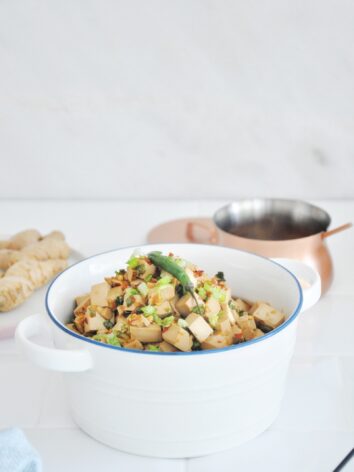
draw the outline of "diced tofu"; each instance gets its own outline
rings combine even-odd
[[[239,317],[238,321],[237,322],[238,325],[242,330],[243,335],[245,340],[249,340],[254,338],[255,336],[257,327],[256,326],[255,321],[252,315],[245,314],[245,315]]]
[[[107,320],[109,320],[113,317],[113,313],[111,309],[108,307],[94,306],[94,310],[100,315]],[[91,306],[93,306],[92,304]]]
[[[124,298],[123,303],[127,310],[133,311],[137,308],[145,305],[143,297],[139,294],[131,295],[130,296],[129,291],[126,291]]]
[[[107,320],[97,313],[89,309],[88,309],[85,315],[84,324],[84,332],[87,333],[93,331],[103,330],[105,329],[104,322]]]
[[[244,339],[243,333],[240,327],[236,324],[231,328],[231,333],[233,341],[234,344],[238,343],[245,340]]]
[[[159,326],[155,325],[148,325],[150,326],[143,327],[139,327],[131,326],[130,329],[130,333],[132,337],[144,343],[150,343],[159,342],[162,340],[162,336],[161,329]]]
[[[160,351],[163,352],[176,352],[177,350],[174,346],[165,341],[162,341],[159,345]]]
[[[164,301],[159,305],[155,306],[157,315],[158,315],[162,318],[167,315],[170,314],[173,310],[171,307],[170,302],[168,301]]]
[[[194,288],[197,287],[198,283],[198,281],[193,272],[192,269],[187,267],[185,270],[185,272],[188,276]]]
[[[155,287],[149,291],[149,303],[153,305],[157,305],[162,303],[163,301],[167,301],[173,299],[175,295],[175,288],[172,284],[168,284],[159,287]]]
[[[227,313],[223,312],[222,313],[218,318],[218,320],[216,326],[217,331],[218,331],[222,334],[226,334],[224,335],[230,334],[231,330],[231,324],[228,316]]]
[[[172,324],[167,330],[163,332],[162,336],[165,341],[174,346],[178,349],[182,351],[191,351],[192,345],[192,337],[187,331],[176,324]]]
[[[203,342],[206,339],[213,333],[213,329],[210,326],[200,314],[191,313],[186,319],[189,329],[199,342]]]
[[[91,286],[91,292],[90,296],[92,305],[106,306],[108,305],[107,298],[110,287],[108,283],[105,282]]]
[[[75,298],[76,305],[78,306],[86,299],[90,297],[90,293],[86,293],[86,294],[79,296]]]
[[[265,333],[261,330],[257,328],[255,334],[255,338],[257,338],[263,336]]]
[[[117,298],[123,295],[124,291],[122,286],[116,286],[111,288],[110,288],[108,292],[107,299],[109,305],[113,302],[115,302]]]
[[[221,309],[227,316],[232,326],[233,325],[235,324],[235,322],[234,314],[230,307],[228,302],[226,303],[221,303]]]
[[[125,316],[118,316],[116,320],[116,322],[112,329],[114,330],[112,331],[125,331],[129,328],[128,327],[127,321]]]
[[[220,312],[221,308],[221,306],[220,304],[214,297],[210,296],[206,302],[205,305],[205,315],[209,318],[216,315]]]
[[[176,303],[176,308],[180,315],[184,316],[188,316],[197,305],[197,304],[194,298],[190,293],[187,293],[181,297]],[[196,294],[195,296],[197,300],[200,307],[204,307],[204,303],[202,299]]]
[[[233,300],[233,304],[235,305],[236,310],[240,311],[244,311],[248,312],[250,308],[250,305],[241,299],[239,298]]]
[[[91,303],[89,294],[85,299],[83,299],[79,305],[75,308],[74,313],[76,315],[82,312],[85,312],[87,308]]]
[[[274,329],[283,323],[285,319],[285,315],[271,306],[265,303],[260,303],[253,312],[253,315],[256,323],[259,328],[265,331],[268,331]]]
[[[126,348],[138,350],[143,350],[144,348],[142,344],[139,340],[135,339],[133,339],[124,343],[123,346]]]
[[[232,344],[232,341],[230,336],[226,336],[221,334],[211,334],[201,345],[202,350],[215,349],[226,347]]]

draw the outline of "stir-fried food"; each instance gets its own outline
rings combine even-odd
[[[77,297],[72,321],[67,325],[71,330],[100,342],[116,346],[132,349],[163,352],[194,351],[222,348],[262,336],[282,324],[285,318],[283,313],[265,302],[252,303],[232,296],[222,271],[212,277],[193,264],[171,253],[167,256],[157,251],[145,255],[135,254],[128,260],[126,269],[117,270],[113,276],[105,278],[104,282],[92,286],[90,292]]]

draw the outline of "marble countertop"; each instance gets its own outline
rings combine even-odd
[[[313,308],[300,318],[295,355],[290,368],[285,396],[279,417],[270,429],[254,440],[234,449],[210,456],[187,460],[161,460],[128,455],[98,443],[79,430],[71,419],[60,374],[44,371],[28,363],[17,351],[13,340],[0,341],[0,429],[12,426],[21,426],[42,457],[45,472],[74,471],[79,469],[87,471],[132,471],[207,472],[221,469],[225,472],[238,470],[257,471],[317,472],[332,471],[354,445],[354,312],[354,270],[353,231],[348,231],[328,239],[336,269],[335,280],[328,294]],[[129,201],[28,201],[1,201],[2,232],[11,233],[27,227],[38,227],[43,233],[57,227],[64,231],[73,248],[87,255],[122,246],[142,244],[149,229],[156,224],[175,217],[209,215],[224,202],[218,201]],[[354,219],[354,201],[315,201],[333,216],[333,227]],[[342,470],[354,470],[354,460]]]

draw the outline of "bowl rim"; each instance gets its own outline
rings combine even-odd
[[[81,340],[93,345],[108,349],[112,349],[124,353],[130,353],[142,355],[167,356],[172,356],[177,357],[207,355],[233,351],[245,348],[266,340],[279,333],[292,323],[296,319],[300,312],[303,302],[303,292],[300,283],[294,274],[289,270],[277,262],[266,257],[247,251],[226,246],[207,244],[181,243],[155,243],[151,244],[146,244],[120,247],[89,256],[73,264],[65,269],[54,278],[48,287],[45,298],[45,306],[48,316],[55,325],[67,334]],[[299,298],[297,306],[284,323],[271,331],[258,338],[251,339],[251,340],[225,347],[216,349],[184,352],[179,351],[173,352],[149,351],[143,351],[105,344],[74,332],[68,328],[60,321],[56,317],[49,306],[49,297],[54,284],[59,280],[62,275],[73,267],[94,258],[122,250],[133,250],[151,246],[171,246],[169,245],[186,246],[195,246],[207,248],[207,247],[218,248],[226,250],[239,252],[251,255],[257,258],[265,260],[281,268],[291,276],[295,283],[298,289]]]

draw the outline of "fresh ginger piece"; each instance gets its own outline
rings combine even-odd
[[[17,233],[8,240],[6,247],[9,249],[20,250],[27,246],[37,242],[41,237],[40,233],[37,230],[31,229]]]
[[[70,253],[70,249],[68,245],[65,241],[58,239],[48,238],[50,239],[43,239],[43,240],[25,247],[21,252],[27,257],[33,259],[39,260],[56,259],[67,259]]]
[[[6,270],[12,265],[17,262],[22,258],[24,257],[22,253],[20,251],[9,249],[0,249],[0,269],[2,270]]]
[[[11,266],[7,271],[4,278],[5,279],[10,276],[17,276],[26,279],[31,285],[33,289],[39,288],[49,282],[52,277],[66,268],[67,264],[65,260],[60,259],[56,260],[39,261],[30,259],[23,259]]]
[[[58,240],[65,240],[65,236],[64,235],[61,231],[55,230],[54,230],[47,235],[43,237],[43,240],[53,239]]]
[[[6,276],[0,279],[0,312],[5,312],[9,311],[22,303],[31,295],[33,291],[33,287],[29,280],[26,279],[26,278],[14,276]]]

